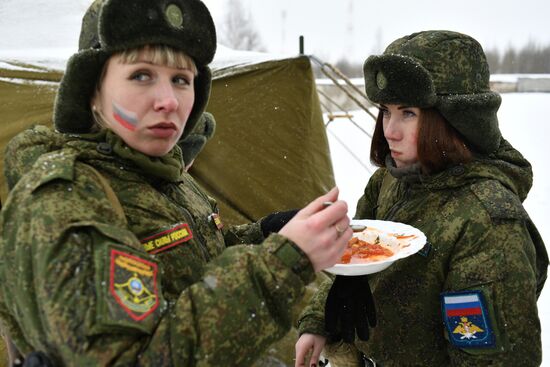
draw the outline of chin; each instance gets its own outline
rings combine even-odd
[[[171,151],[174,146],[173,144],[172,146],[168,147],[161,147],[157,146],[147,149],[141,149],[140,151],[145,154],[152,157],[161,157],[165,155]]]
[[[159,151],[156,150],[151,152],[146,152],[144,153],[152,157],[161,157],[165,155],[171,151],[169,150],[165,150]]]

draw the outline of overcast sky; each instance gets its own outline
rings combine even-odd
[[[306,53],[312,53],[333,62],[344,55],[361,61],[374,52],[378,52],[390,42],[397,38],[420,30],[437,29],[448,29],[469,34],[480,41],[483,47],[504,49],[511,45],[521,47],[531,40],[543,46],[550,45],[550,28],[547,24],[550,16],[550,2],[546,0],[458,0],[454,1],[436,0],[376,0],[241,0],[244,7],[250,13],[268,51],[272,52],[293,53],[298,51],[298,35],[305,35]],[[223,20],[226,0],[205,0],[218,24]]]
[[[550,45],[550,28],[546,24],[550,15],[550,0],[459,0],[455,1],[435,0],[330,0],[240,0],[246,12],[250,14],[268,52],[290,54],[298,53],[298,35],[305,35],[305,52],[333,62],[346,55],[354,61],[361,62],[370,54],[379,52],[392,40],[415,31],[431,29],[449,29],[473,35],[487,49],[497,47],[502,50],[511,45],[521,47],[531,40],[543,46]],[[0,49],[15,48],[76,47],[81,18],[91,0],[0,0]],[[219,30],[227,9],[226,0],[205,0],[213,15]]]

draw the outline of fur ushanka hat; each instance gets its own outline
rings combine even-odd
[[[79,44],[79,51],[70,58],[57,95],[54,108],[54,125],[57,130],[64,133],[87,133],[93,125],[93,119],[90,102],[104,65],[110,56],[118,52],[147,45],[164,45],[183,52],[193,59],[198,69],[198,75],[194,78],[195,100],[182,137],[187,136],[199,119],[205,108],[210,94],[211,74],[208,64],[212,61],[216,50],[216,33],[214,23],[206,6],[199,0],[95,0],[89,8],[83,18]]]
[[[489,87],[489,67],[481,45],[474,39],[464,34],[448,31],[425,31],[412,34],[396,40],[389,45],[382,55],[371,56],[365,61],[364,69],[366,92],[372,102],[384,104],[399,104],[413,107],[428,108],[432,107],[438,110],[454,128],[460,132],[474,149],[481,153],[490,153],[498,148],[501,136],[498,125],[497,112],[501,102],[500,95],[491,91]]]

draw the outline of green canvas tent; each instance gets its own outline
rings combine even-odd
[[[222,217],[226,223],[241,223],[256,219],[273,211],[288,208],[301,207],[313,198],[335,186],[325,130],[309,59],[305,57],[278,59],[269,59],[264,56],[262,62],[248,61],[244,52],[235,60],[213,62],[213,89],[207,110],[215,115],[217,126],[216,133],[193,165],[190,173],[219,201]],[[17,133],[34,124],[51,125],[52,106],[62,70],[52,70],[44,67],[4,60],[0,60],[0,115],[2,119],[0,126],[0,168],[3,168],[3,151],[8,141]],[[3,176],[0,180],[0,198],[5,202],[7,191]]]

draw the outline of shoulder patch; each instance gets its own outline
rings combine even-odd
[[[487,180],[475,184],[471,186],[471,189],[484,206],[491,218],[496,219],[528,219],[528,215],[523,206],[518,196],[514,194],[497,181],[493,180]]]
[[[491,326],[489,316],[483,295],[480,291],[467,291],[465,292],[449,292],[441,294],[441,301],[443,318],[451,344],[459,348],[491,348],[495,347],[495,338],[493,330]]]
[[[159,304],[159,299],[157,285],[157,275],[158,271],[157,264],[148,261],[132,254],[117,250],[112,249],[110,255],[110,265],[109,290],[112,296],[115,300],[130,317],[136,321],[141,321],[156,310]]]

